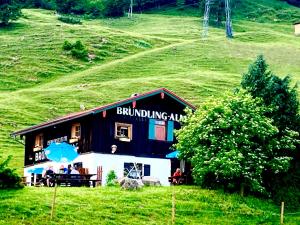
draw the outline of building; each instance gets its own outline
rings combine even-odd
[[[24,175],[29,177],[29,170],[40,167],[45,167],[50,164],[45,155],[44,149],[52,142],[67,142],[77,147],[77,150],[80,155],[76,160],[77,165],[88,169],[89,173],[97,173],[97,168],[102,167],[103,184],[105,182],[105,177],[110,170],[114,170],[119,178],[128,172],[134,163],[138,168],[142,176],[149,176],[158,178],[163,185],[169,185],[168,178],[175,168],[171,168],[171,160],[166,158],[166,154],[172,152],[171,146],[174,142],[174,129],[180,128],[180,121],[185,115],[184,109],[189,108],[195,110],[194,106],[165,88],[161,88],[147,93],[139,94],[135,94],[131,97],[114,103],[89,110],[71,114],[12,133],[13,137],[19,136],[25,143]]]
[[[295,30],[295,35],[300,36],[300,22],[294,24]]]

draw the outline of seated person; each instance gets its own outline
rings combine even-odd
[[[173,184],[177,184],[182,183],[182,178],[181,180],[182,174],[180,168],[177,168],[172,177],[172,182]]]
[[[46,183],[46,184],[48,187],[53,186],[53,175],[54,173],[53,166],[49,166],[48,168],[43,175],[44,179],[45,177]]]
[[[69,164],[67,170],[67,174],[71,174],[72,168],[71,164]]]
[[[70,173],[71,174],[80,174],[76,167],[72,167],[72,169]]]
[[[68,169],[63,166],[65,165],[61,165],[60,168],[59,173],[62,174],[67,174],[68,170]]]

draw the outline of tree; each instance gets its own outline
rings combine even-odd
[[[17,20],[21,15],[21,9],[20,7],[15,0],[0,0],[0,25],[5,26],[7,26],[11,20]]]
[[[278,127],[279,131],[276,138],[279,140],[286,130],[290,130],[295,132],[300,133],[300,127],[299,104],[297,92],[297,86],[291,87],[291,80],[289,76],[282,78],[280,78],[267,69],[268,66],[263,56],[259,55],[254,63],[250,65],[248,72],[242,76],[242,87],[255,98],[261,98],[265,106],[274,108],[275,109],[267,114],[268,117],[274,120],[274,124]],[[293,158],[292,165],[288,172],[280,174],[277,176],[272,176],[267,172],[265,175],[265,184],[269,186],[273,196],[273,199],[277,202],[283,201],[288,202],[288,207],[292,208],[296,208],[300,206],[300,148],[299,141],[296,150],[298,151],[290,151],[287,145],[281,151],[281,155],[287,155]],[[295,137],[296,141],[300,139],[299,135]]]
[[[8,168],[8,164],[12,157],[10,155],[7,159],[2,162],[0,162],[0,189],[13,188],[18,188],[22,187],[21,183],[21,179],[19,175],[15,172],[15,170]]]
[[[291,79],[288,75],[282,79],[275,75],[270,71],[267,70],[268,66],[263,56],[259,55],[254,63],[250,65],[248,72],[244,74],[241,83],[242,87],[254,97],[258,97],[262,98],[265,105],[268,106],[274,107],[274,109],[270,115],[270,116],[274,121],[280,132],[285,130],[287,128],[298,131],[299,132],[300,123],[299,110],[299,102],[297,98],[297,88],[296,84],[293,88],[290,88]]]
[[[272,120],[264,115],[271,110],[263,106],[262,102],[258,99],[253,99],[249,94],[239,93],[231,96],[227,96],[225,100],[204,105],[193,114],[188,111],[188,117],[184,122],[182,128],[176,132],[178,142],[174,147],[180,151],[181,157],[191,162],[193,167],[193,176],[197,184],[204,185],[209,185],[215,187],[219,184],[226,188],[240,189],[243,196],[244,187],[254,192],[267,193],[266,187],[263,182],[263,175],[265,171],[271,171],[274,175],[289,169],[291,157],[283,156],[280,152],[281,148],[295,149],[296,140],[295,137],[298,133],[290,131],[285,132],[281,139],[274,138],[279,132]]]

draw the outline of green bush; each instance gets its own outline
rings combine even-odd
[[[104,16],[111,17],[120,17],[124,15],[124,12],[125,8],[129,6],[129,1],[123,0],[103,0],[104,8]]]
[[[68,51],[72,49],[73,47],[72,43],[70,43],[70,42],[66,40],[64,43],[62,48],[64,48],[62,49]]]
[[[0,189],[13,188],[18,188],[22,187],[21,180],[20,176],[16,173],[14,169],[12,169],[8,168],[8,164],[12,157],[13,156],[9,156],[7,159],[0,163]]]
[[[81,18],[77,18],[72,16],[65,15],[61,15],[58,17],[58,21],[59,20],[65,23],[72,24],[82,24],[81,20],[79,19]]]
[[[76,58],[78,59],[87,60],[88,52],[88,51],[84,45],[83,46],[82,42],[78,40],[73,44],[68,41],[65,41],[62,47],[64,51],[71,51],[71,55]]]
[[[115,179],[116,181],[117,177],[115,171],[111,170],[107,175],[106,180],[106,185],[109,186],[115,186],[116,184]]]
[[[21,15],[21,8],[17,1],[13,0],[9,0],[11,1],[0,1],[0,26],[6,26],[13,20],[17,20]]]

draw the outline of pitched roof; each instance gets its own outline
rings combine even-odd
[[[99,113],[103,111],[111,109],[119,106],[143,99],[157,94],[163,93],[169,96],[185,106],[195,110],[196,108],[195,106],[181,98],[171,91],[165,88],[161,88],[152,91],[140,94],[137,95],[129,98],[106,105],[98,107],[88,110],[69,114],[49,121],[36,125],[32,126],[28,128],[17,131],[12,133],[11,136],[23,135],[37,130],[55,125],[64,122],[69,121],[89,115]]]

